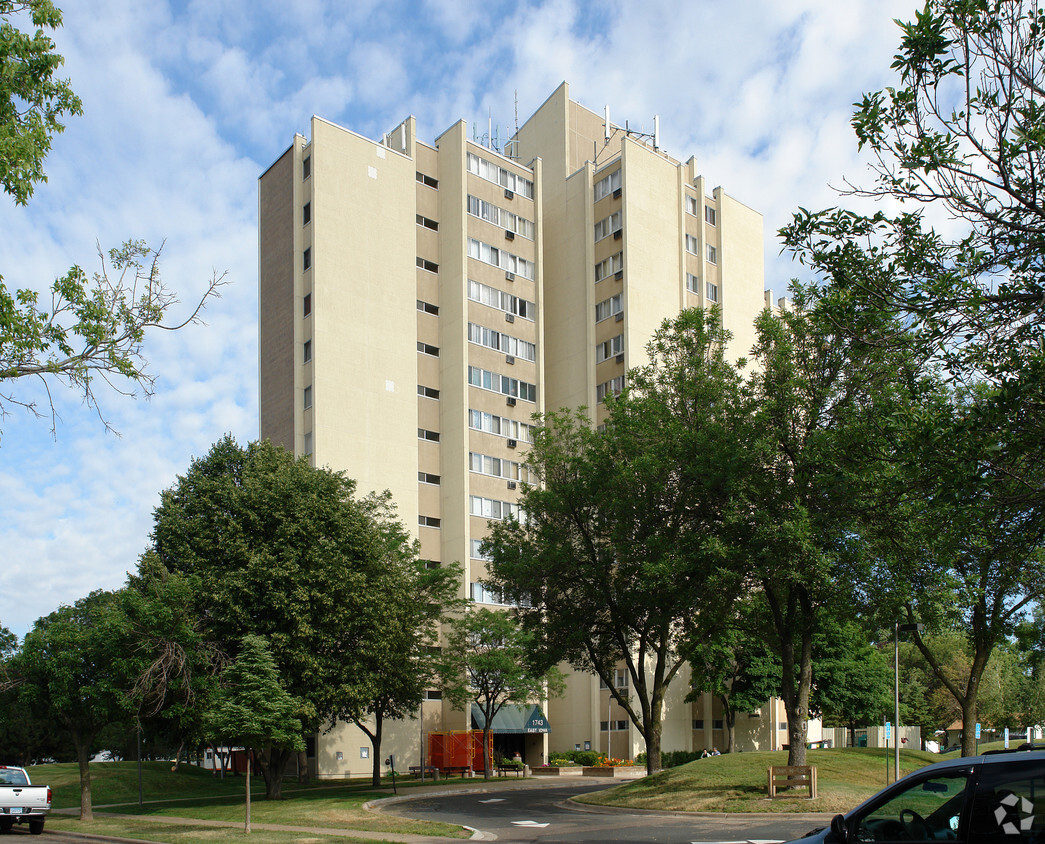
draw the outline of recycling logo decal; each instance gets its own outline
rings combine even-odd
[[[1030,830],[1034,821],[1033,804],[1028,800],[1013,793],[1009,793],[1000,800],[1000,805],[995,809],[994,816],[1003,833],[1007,835],[1019,835]]]

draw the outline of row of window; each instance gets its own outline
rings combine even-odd
[[[433,315],[438,316],[439,312],[439,307],[433,304],[421,300],[417,300],[417,310]]]
[[[469,409],[469,428],[524,442],[532,442],[533,425],[508,418],[476,410]]]
[[[470,342],[492,349],[529,361],[535,361],[535,344],[474,323],[469,323],[468,330],[468,337]]]
[[[436,221],[418,214],[416,216],[416,224],[434,231],[438,231],[439,223]]]
[[[530,607],[532,603],[528,600],[524,600],[517,603],[505,601],[500,592],[495,590],[489,589],[479,582],[472,582],[470,585],[470,596],[472,600],[477,603],[491,604],[503,606],[513,606]]]
[[[623,311],[622,302],[622,294],[619,293],[595,305],[595,318],[597,322],[607,319]]]
[[[468,171],[515,193],[520,194],[530,199],[534,197],[534,182],[503,168],[493,162],[469,152],[467,156]]]
[[[468,298],[472,300],[495,308],[513,316],[518,316],[533,321],[535,317],[535,303],[490,286],[469,280],[468,285]]]
[[[686,250],[692,254],[699,255],[699,243],[698,238],[690,234],[686,234],[685,237]],[[717,250],[715,246],[708,244],[706,246],[706,255],[708,263],[717,264]]]
[[[594,227],[594,241],[597,242],[615,233],[621,229],[621,212],[618,210],[602,220],[596,223]]]
[[[524,464],[518,462],[479,453],[469,452],[469,470],[474,473],[516,481],[529,482],[529,473]]]
[[[686,285],[688,290],[696,295],[700,295],[700,281],[699,277],[691,273],[687,273]],[[705,287],[705,296],[709,301],[718,302],[718,285],[707,280]]]
[[[428,441],[437,443],[440,442],[440,436],[439,432],[428,430],[429,429],[418,428],[418,438]]]
[[[425,472],[418,471],[418,480],[420,483],[432,485],[440,485],[441,481],[441,477],[439,475]]]
[[[617,170],[596,182],[594,188],[594,199],[597,201],[613,193],[622,187],[622,171],[618,168]]]
[[[473,386],[499,393],[512,398],[516,398],[531,402],[536,402],[536,385],[494,372],[476,367],[468,366],[468,383]]]
[[[419,515],[418,522],[420,526],[435,528],[441,528],[441,520],[440,518],[423,515]]]
[[[598,282],[605,278],[612,276],[623,269],[623,253],[619,252],[612,255],[595,265],[595,281]]]
[[[427,355],[435,357],[439,357],[439,347],[421,341],[417,341],[416,346],[418,352]]]
[[[468,256],[532,281],[535,275],[535,264],[532,262],[501,249],[469,237],[468,242]]]
[[[421,269],[434,273],[438,273],[439,266],[436,262],[417,256],[416,259],[416,266]]]
[[[687,195],[685,199],[686,210],[690,215],[699,216],[699,210],[700,204],[697,198],[692,196]],[[704,208],[704,215],[705,221],[712,226],[717,226],[717,214],[715,208],[705,205]]]
[[[519,507],[515,502],[504,501],[476,496],[470,496],[470,514],[476,516],[494,520],[499,520],[512,516],[523,521]]]
[[[529,239],[534,240],[534,223],[529,220],[491,203],[470,195],[467,198],[467,207],[468,213],[502,228]]]
[[[615,720],[610,722],[604,721],[600,721],[600,730],[606,732],[609,723],[611,731],[626,731],[628,728],[628,720]]]
[[[416,171],[416,181],[421,184],[434,189],[438,189],[438,180],[419,171]]]
[[[618,668],[615,670],[614,681],[616,688],[626,688],[629,684],[629,676],[627,670]],[[604,689],[608,688],[606,683],[600,676],[600,689]]]
[[[624,335],[620,334],[604,342],[600,343],[596,346],[596,364],[601,363],[624,352]]]
[[[703,730],[705,722],[704,719],[693,719],[693,730]],[[712,719],[712,729],[716,730],[720,730],[724,728],[724,723],[722,719]]]
[[[607,395],[618,395],[623,391],[625,384],[625,376],[621,375],[596,386],[596,399],[598,403],[604,402]]]

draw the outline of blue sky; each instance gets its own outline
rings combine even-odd
[[[706,178],[766,216],[766,285],[780,295],[800,269],[781,256],[773,235],[797,207],[820,208],[840,202],[828,185],[868,179],[848,123],[852,104],[862,93],[894,83],[888,68],[900,38],[892,18],[910,19],[917,4],[908,0],[717,0],[624,2],[431,0],[427,2],[224,0],[189,2],[94,0],[69,6],[56,40],[85,111],[57,140],[45,166],[49,177],[25,209],[0,196],[0,272],[9,288],[45,288],[74,263],[94,271],[98,243],[106,250],[131,237],[164,244],[163,278],[180,293],[183,314],[214,272],[227,272],[230,283],[203,316],[206,324],[150,338],[145,349],[158,385],[152,400],[132,400],[100,389],[102,412],[122,436],[107,433],[95,413],[70,392],[57,391],[57,429],[12,407],[0,423],[0,623],[22,636],[37,618],[96,589],[120,587],[146,545],[159,493],[227,431],[244,443],[257,436],[257,178],[316,114],[375,139],[412,113],[427,142],[459,118],[485,129],[490,112],[502,138],[514,121],[515,98],[522,121],[565,79],[574,98],[596,111],[609,104],[613,121],[652,130],[653,114],[660,114],[662,146],[679,160],[695,155]]]

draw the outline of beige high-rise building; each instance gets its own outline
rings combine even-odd
[[[418,141],[412,116],[376,142],[314,116],[309,139],[299,136],[259,179],[260,434],[322,465],[345,470],[363,491],[390,489],[406,525],[416,524],[423,558],[435,564],[457,561],[463,565],[462,596],[485,604],[498,603],[478,582],[486,569],[477,549],[490,521],[515,512],[534,412],[584,405],[598,424],[605,396],[622,388],[627,369],[644,362],[645,345],[663,319],[687,307],[720,306],[737,357],[753,346],[753,322],[764,305],[762,216],[716,188],[710,192],[692,157],[682,164],[660,149],[657,135],[631,132],[571,100],[564,82],[499,151],[470,136],[465,121],[457,122],[430,144]],[[641,737],[593,676],[574,673],[565,697],[550,702],[545,720],[552,732],[525,732],[526,725],[495,725],[497,747],[538,766],[552,751],[587,747],[630,758],[643,749]],[[696,749],[724,744],[718,705],[710,699],[684,704],[688,682],[680,676],[667,701],[663,748]],[[418,720],[386,724],[382,754],[396,753],[400,768],[419,763],[423,733],[472,728],[471,714],[453,710],[432,692]],[[310,743],[315,774],[328,777],[370,772],[369,741],[355,726],[343,725]],[[738,723],[738,738],[745,747],[775,747],[787,739],[776,710]]]

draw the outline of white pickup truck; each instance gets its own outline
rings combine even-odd
[[[43,832],[46,812],[50,809],[52,794],[51,786],[33,786],[24,768],[9,767],[0,765],[0,833],[8,833],[15,823],[27,823],[31,834],[37,835]]]

